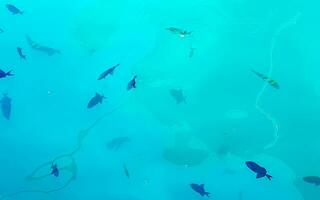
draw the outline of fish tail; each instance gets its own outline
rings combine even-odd
[[[266,176],[270,181],[273,177],[271,175],[266,174]]]
[[[8,76],[14,76],[14,74],[12,74],[12,70],[9,71],[5,74]]]
[[[209,192],[205,192],[204,195],[208,197],[210,197],[210,193]]]

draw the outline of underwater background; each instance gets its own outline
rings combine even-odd
[[[231,200],[315,200],[320,198],[320,62],[320,13],[320,2],[313,0],[271,0],[267,1],[247,0],[146,0],[8,1],[0,0],[0,80],[1,105],[0,128],[0,199],[31,200],[73,199],[146,200],[197,200],[202,199]],[[273,179],[256,178],[256,171],[247,165],[247,161],[251,161],[266,169]],[[202,196],[200,191],[195,190],[190,184],[203,184],[210,197]],[[105,78],[96,80],[105,72]]]

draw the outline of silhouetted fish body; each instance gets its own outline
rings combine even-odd
[[[273,177],[267,174],[267,170],[264,168],[260,166],[256,163],[251,161],[247,161],[246,164],[248,168],[257,174],[256,178],[259,179],[257,178],[267,177],[270,181],[271,179]]]
[[[128,82],[130,83],[127,84],[127,90],[135,89],[136,87],[136,80],[137,76],[134,76],[132,80]]]
[[[128,169],[126,165],[127,164],[123,164],[124,172],[127,178],[130,179],[130,174]]]
[[[52,165],[51,168],[52,169],[51,174],[52,175],[56,177],[60,176],[59,175],[59,170],[56,164],[54,165]]]
[[[11,70],[7,72],[4,71],[0,69],[0,78],[4,78],[8,76],[13,76],[12,71],[13,70]]]
[[[178,89],[174,89],[170,90],[170,93],[172,97],[176,100],[177,104],[184,103],[186,103],[186,99],[184,95],[182,90],[181,89],[177,90]]]
[[[196,184],[192,183],[191,185],[190,183],[191,188],[196,192],[200,194],[201,196],[205,196],[209,197],[210,193],[205,191],[204,186],[204,184]]]
[[[279,82],[277,82],[274,80],[254,70],[251,70],[252,72],[262,79],[267,82],[273,87],[277,89],[281,88],[280,87],[278,83]]]
[[[2,98],[0,102],[1,104],[2,113],[5,118],[5,119],[10,120],[11,112],[11,100],[12,102],[11,98],[10,98],[5,94]]]
[[[104,98],[105,98],[104,96],[97,93],[96,94],[93,98],[92,97],[87,106],[88,109],[95,107],[97,104],[101,104],[102,103]]]
[[[105,78],[109,75],[113,75],[114,71],[120,64],[118,64],[108,69],[101,74],[98,78],[98,80],[101,80]]]
[[[50,56],[54,55],[55,54],[61,54],[61,51],[47,46],[40,45],[32,40],[29,36],[26,36],[27,41],[28,43],[33,49],[46,54]]]
[[[179,37],[184,37],[188,35],[192,35],[190,34],[193,33],[185,30],[183,30],[179,28],[174,27],[171,27],[167,28],[167,30],[175,34],[177,34],[181,36]]]
[[[116,138],[115,138],[109,142],[107,144],[107,148],[110,150],[117,150],[123,145],[126,143],[131,141],[129,137],[118,137]]]
[[[305,176],[307,177],[303,177],[303,180],[308,183],[313,184],[317,186],[319,186],[320,184],[320,177],[316,176]]]
[[[26,59],[26,55],[23,54],[22,49],[23,48],[17,47],[17,51],[21,59]]]
[[[23,14],[23,12],[15,6],[11,4],[6,4],[7,9],[13,14]]]

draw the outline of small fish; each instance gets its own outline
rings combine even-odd
[[[192,58],[194,55],[196,48],[191,47],[190,50],[189,54],[189,58]]]
[[[200,194],[202,196],[204,196],[211,197],[209,196],[210,194],[210,193],[205,191],[204,186],[204,184],[196,184],[192,183],[191,185],[190,183],[191,188],[196,192]]]
[[[188,35],[190,35],[193,33],[185,30],[181,30],[183,29],[173,27],[169,27],[168,29],[167,27],[167,30],[175,34],[177,34],[181,36],[179,37],[184,37]]]
[[[0,33],[3,33],[4,31],[1,27],[0,29]]]
[[[11,4],[6,4],[7,9],[13,14],[15,15],[18,14],[23,14],[23,12],[15,6]]]
[[[303,177],[303,180],[308,183],[313,184],[317,186],[319,186],[320,184],[320,177],[316,176],[305,176],[307,177]]]
[[[97,104],[101,103],[99,104],[102,104],[103,100],[104,99],[106,98],[104,96],[97,93],[96,94],[93,98],[92,97],[87,106],[88,109],[95,107]]]
[[[273,87],[277,89],[281,88],[280,87],[278,83],[274,80],[254,70],[250,70],[259,77],[263,79],[263,80],[267,82]]]
[[[123,165],[124,172],[127,178],[130,179],[130,174],[128,169],[125,163]]]
[[[14,74],[12,74],[12,70],[8,71],[9,72],[4,72],[4,71],[0,69],[0,78],[4,78],[8,76],[14,76]]]
[[[27,34],[26,38],[28,43],[33,49],[43,53],[45,53],[49,56],[51,56],[55,54],[61,54],[61,51],[47,46],[40,45],[32,40]]]
[[[56,177],[60,176],[59,175],[59,170],[57,166],[57,164],[52,164],[51,169],[52,169],[51,174],[52,175]]]
[[[98,80],[101,80],[105,78],[109,75],[113,75],[114,71],[120,64],[118,64],[108,69],[101,74],[100,75],[98,78]]]
[[[127,84],[127,90],[135,89],[136,87],[136,80],[137,76],[134,76],[132,80],[128,82],[130,83]]]
[[[257,174],[256,176],[257,180],[259,178],[266,177],[270,180],[271,180],[272,176],[268,174],[267,175],[267,170],[264,168],[260,166],[256,163],[251,161],[247,161],[246,164],[248,168]]]
[[[113,139],[107,143],[107,148],[110,150],[117,150],[126,143],[131,141],[132,140],[128,137],[118,137]]]
[[[11,100],[12,102],[11,98],[9,98],[7,94],[4,94],[1,100],[0,101],[1,105],[2,113],[5,118],[5,119],[10,120],[11,112]]]
[[[179,90],[175,89],[171,89],[170,92],[171,96],[175,99],[177,104],[184,103],[186,103],[186,99],[184,95],[182,90],[180,88]]]
[[[25,59],[26,59],[26,55],[23,54],[22,49],[23,48],[17,47],[17,51],[20,57],[20,58]]]

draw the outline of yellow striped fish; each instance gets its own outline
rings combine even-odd
[[[280,87],[278,83],[279,82],[277,82],[274,80],[254,70],[250,70],[259,77],[263,79],[263,80],[267,82],[273,87],[277,89],[281,88]]]

